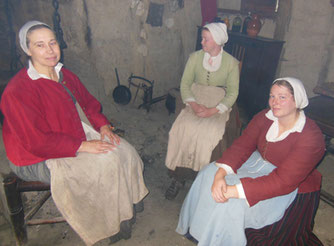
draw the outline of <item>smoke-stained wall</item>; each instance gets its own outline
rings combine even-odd
[[[284,14],[285,25],[279,29],[284,31],[276,34],[276,38],[281,38],[285,41],[284,50],[282,56],[278,73],[279,76],[293,76],[301,79],[304,83],[309,96],[313,95],[313,88],[319,83],[330,82],[334,82],[334,60],[333,56],[334,50],[334,31],[333,27],[334,13],[334,6],[331,5],[329,0],[316,1],[308,0],[283,0],[281,4],[288,3],[287,11],[289,9],[290,15],[286,10]]]
[[[154,96],[165,94],[170,88],[179,86],[185,63],[190,53],[194,51],[196,42],[197,26],[201,24],[200,0],[157,0],[153,2],[164,9],[161,15],[162,25],[154,26],[146,23],[150,4],[150,0],[59,0],[59,7],[58,11],[61,17],[61,25],[68,48],[64,50],[64,64],[78,75],[92,94],[101,100],[105,96],[110,96],[117,85],[114,69],[117,67],[121,83],[126,85],[128,76],[132,73],[155,81]],[[47,23],[53,26],[52,18],[54,9],[51,0],[14,0],[10,2],[13,6],[14,24],[16,31],[28,20],[36,19]]]
[[[154,96],[159,96],[164,94],[171,88],[179,85],[185,63],[189,55],[195,48],[197,32],[197,25],[201,24],[200,0],[63,0],[58,0],[61,19],[61,25],[68,48],[64,50],[65,60],[65,65],[78,75],[92,93],[100,100],[106,96],[110,97],[113,89],[117,84],[114,70],[117,66],[121,83],[126,85],[128,76],[132,73],[155,81],[154,90]],[[311,0],[280,0],[279,17],[273,21],[267,20],[259,35],[277,38],[285,41],[281,59],[276,76],[294,76],[300,78],[305,84],[309,96],[313,95],[312,91],[317,83],[328,82],[334,82],[334,61],[333,57],[334,47],[334,30],[332,26],[334,13],[334,7],[330,4],[330,0],[315,1]],[[17,31],[28,20],[35,19],[43,21],[53,26],[52,17],[54,10],[51,0],[11,0],[14,30]],[[149,10],[150,2],[163,5],[162,26],[154,26],[146,23]]]

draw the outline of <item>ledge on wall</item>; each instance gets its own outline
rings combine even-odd
[[[231,14],[237,14],[246,15],[250,12],[259,14],[261,17],[271,19],[275,19],[277,14],[279,4],[279,0],[241,0],[241,4],[240,9],[241,10],[233,9],[218,8],[218,13]]]

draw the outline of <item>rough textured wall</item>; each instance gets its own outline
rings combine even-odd
[[[178,7],[178,0],[155,0],[154,3],[164,4],[163,21],[162,26],[153,27],[146,23],[150,0],[59,0],[59,13],[61,17],[61,25],[68,48],[64,50],[65,60],[65,65],[78,75],[92,93],[100,99],[111,94],[113,89],[117,84],[114,70],[117,66],[120,79],[122,84],[127,84],[127,78],[132,73],[155,81],[154,90],[154,96],[158,96],[166,93],[168,89],[179,85],[185,63],[189,55],[195,48],[197,30],[196,26],[201,24],[200,0],[185,0],[183,8]],[[35,19],[43,21],[52,25],[52,15],[54,10],[51,0],[12,0],[15,7],[15,22],[16,30],[28,20]]]
[[[316,1],[308,0],[295,0],[291,2],[291,15],[286,23],[285,33],[282,35],[282,27],[280,27],[279,35],[283,37],[286,42],[284,48],[280,65],[280,71],[278,71],[278,76],[293,76],[301,79],[304,83],[309,96],[314,95],[312,91],[318,82],[334,82],[334,75],[333,71],[334,67],[333,58],[334,47],[333,42],[333,19],[334,7],[332,7],[329,0]]]

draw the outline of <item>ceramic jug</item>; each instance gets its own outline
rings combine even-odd
[[[259,15],[257,14],[252,14],[252,18],[251,21],[248,22],[247,27],[247,34],[252,37],[256,37],[260,31],[263,24],[263,22],[261,20]]]

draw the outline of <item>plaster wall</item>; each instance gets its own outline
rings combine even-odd
[[[155,81],[153,97],[165,94],[170,88],[179,86],[181,76],[189,54],[195,50],[197,30],[196,26],[201,24],[200,0],[184,0],[184,7],[179,7],[176,0],[157,0],[153,3],[164,4],[163,21],[162,26],[154,27],[146,23],[150,0],[59,0],[59,13],[61,17],[61,25],[68,48],[64,49],[65,65],[78,75],[92,94],[101,100],[104,96],[111,96],[113,88],[117,86],[116,78],[114,70],[117,66],[121,84],[127,85],[127,79],[131,73]],[[16,32],[28,20],[35,19],[45,22],[53,26],[52,18],[53,10],[52,1],[46,0],[13,0]]]
[[[304,83],[309,96],[314,95],[312,91],[319,81],[319,83],[326,82],[334,82],[334,67],[333,56],[334,48],[333,19],[334,9],[331,5],[329,0],[314,1],[310,0],[295,0],[291,2],[291,15],[287,25],[286,31],[284,35],[285,44],[280,64],[280,68],[277,74],[281,77],[286,76],[292,76],[301,79]]]
[[[114,70],[117,66],[121,83],[126,85],[128,76],[132,73],[155,81],[154,96],[159,96],[164,94],[171,88],[179,85],[186,60],[195,47],[197,32],[196,26],[201,24],[200,0],[184,0],[184,8],[178,8],[176,0],[159,0],[153,1],[164,5],[163,22],[162,26],[154,27],[146,23],[150,0],[59,0],[59,13],[61,17],[61,25],[68,48],[64,50],[65,58],[65,65],[79,76],[92,94],[101,100],[105,96],[110,97],[113,89],[117,84]],[[271,38],[274,37],[285,41],[277,76],[294,76],[300,78],[305,84],[309,96],[313,95],[312,91],[317,83],[328,82],[334,82],[334,30],[332,26],[334,11],[329,0],[314,1],[310,0],[281,0],[280,7],[286,13],[282,19],[272,20],[266,19],[259,35]],[[52,25],[52,16],[54,9],[50,0],[12,0],[14,30],[17,31],[28,19],[37,19]],[[234,15],[228,15],[232,24]]]
[[[264,23],[258,35],[269,38],[273,38],[285,41],[280,62],[277,72],[277,77],[292,76],[299,78],[304,82],[308,95],[313,96],[313,88],[319,83],[334,82],[334,30],[333,26],[334,20],[334,9],[329,0],[314,1],[310,0],[280,0],[279,12],[276,20],[268,19],[264,19]],[[218,7],[230,9],[240,9],[240,0],[235,1],[221,0],[217,0]],[[227,16],[232,24],[235,14],[219,13],[222,18]]]

